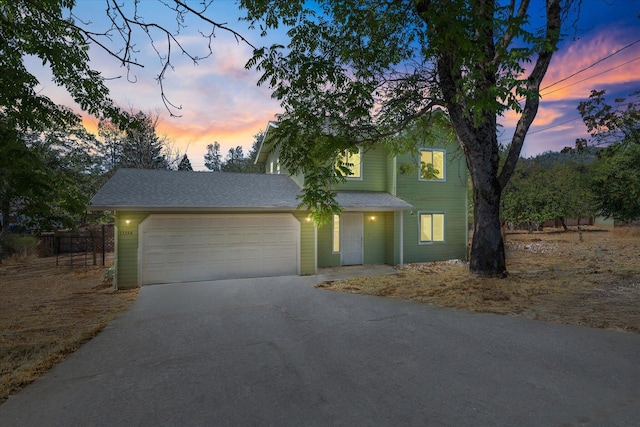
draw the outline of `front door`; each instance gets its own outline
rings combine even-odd
[[[342,237],[341,241],[342,249],[342,256],[341,265],[354,265],[363,264],[363,214],[361,213],[342,213]]]

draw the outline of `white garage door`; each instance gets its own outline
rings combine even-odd
[[[150,284],[197,281],[236,278],[262,277],[299,274],[299,245],[300,223],[292,214],[199,215],[165,215],[153,214],[146,218],[139,226],[139,268],[140,280],[143,285]]]

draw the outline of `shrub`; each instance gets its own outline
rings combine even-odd
[[[105,269],[103,276],[103,280],[102,281],[103,285],[108,285],[113,286],[113,282],[115,274],[115,268],[116,267],[112,266],[110,267]]]
[[[0,236],[0,258],[4,259],[13,256],[19,258],[28,258],[37,255],[37,247],[38,243],[36,238],[32,236],[23,236],[15,234],[10,234],[6,235]]]

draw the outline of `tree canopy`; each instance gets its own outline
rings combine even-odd
[[[566,218],[578,219],[596,216],[597,211],[591,190],[591,177],[590,166],[593,162],[594,158],[586,153],[577,157],[570,153],[545,153],[532,159],[521,159],[512,178],[506,187],[502,199],[501,216],[503,220],[519,227],[526,227],[530,230],[535,230],[546,221],[559,219],[566,228]]]
[[[222,158],[220,145],[217,141],[207,146],[207,153],[204,155],[205,167],[211,171],[254,173],[264,173],[265,171],[261,165],[256,165],[255,162],[265,132],[261,131],[254,135],[254,140],[249,153],[245,156],[242,145],[230,148],[224,160]]]
[[[303,203],[320,216],[329,214],[337,207],[329,186],[336,178],[335,159],[338,154],[356,145],[372,144],[400,134],[416,119],[431,115],[437,105],[443,107],[465,155],[473,184],[474,230],[470,261],[471,273],[483,276],[505,276],[506,267],[499,215],[501,192],[514,172],[526,134],[538,110],[540,85],[560,40],[563,21],[581,2],[568,0],[545,0],[542,10],[527,0],[502,2],[490,0],[408,1],[381,2],[373,0],[324,0],[310,5],[301,0],[242,0],[241,5],[249,10],[247,19],[267,32],[280,26],[289,26],[290,43],[257,49],[247,66],[263,72],[260,83],[269,85],[284,109],[279,121],[276,136],[281,145],[281,158],[289,172],[306,174]],[[503,165],[499,167],[497,132],[497,117],[512,109],[520,116]]]
[[[578,109],[591,136],[591,141],[578,140],[576,144],[579,152],[585,150],[588,145],[605,146],[598,154],[598,158],[591,170],[593,184],[592,188],[598,208],[603,215],[624,221],[632,221],[640,219],[640,92],[635,92],[627,97],[615,99],[615,106],[608,103],[605,98],[606,92],[593,90],[588,101],[580,102]]]

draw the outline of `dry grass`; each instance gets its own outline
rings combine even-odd
[[[107,323],[129,307],[137,297],[137,291],[114,291],[112,286],[102,283],[104,268],[83,268],[55,267],[55,258],[12,259],[0,265],[0,291],[2,295],[0,302],[0,402],[4,401],[9,395],[21,389],[57,364],[104,328]]]
[[[318,287],[348,292],[409,299],[445,307],[453,307],[475,311],[520,316],[527,318],[640,333],[640,233],[637,228],[613,232],[588,230],[583,233],[583,241],[579,241],[579,234],[574,230],[567,232],[545,232],[530,234],[511,234],[507,236],[507,259],[509,276],[505,279],[470,278],[465,263],[435,263],[410,265],[397,274],[393,275],[352,279],[321,284]]]

